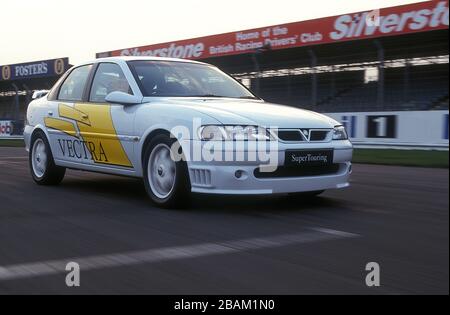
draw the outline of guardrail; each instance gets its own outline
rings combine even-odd
[[[15,136],[0,136],[0,140],[22,140],[25,138],[22,136],[19,135]]]
[[[327,113],[326,115],[340,122],[346,127],[349,137],[356,147],[375,148],[414,149],[425,149],[448,150],[449,144],[449,110],[440,110],[438,111],[409,111],[387,112],[367,112],[345,113]]]

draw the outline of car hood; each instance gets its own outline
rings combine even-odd
[[[164,101],[177,106],[188,107],[211,117],[226,125],[230,124],[253,125],[257,125],[265,127],[292,128],[332,128],[339,123],[329,117],[310,111],[292,107],[268,103],[262,101],[248,100],[224,99],[200,99],[185,98],[181,99],[170,99]]]

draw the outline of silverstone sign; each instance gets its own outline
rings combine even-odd
[[[198,59],[247,53],[263,48],[268,47],[273,50],[346,41],[381,37],[444,29],[448,29],[449,21],[449,8],[448,1],[438,1],[434,0],[412,4],[344,15],[262,28],[223,34],[173,42],[111,51],[97,54],[97,57],[114,56],[151,56]]]
[[[23,79],[28,79],[41,77],[56,76],[63,74],[67,70],[69,65],[68,58],[62,58],[58,59],[54,59],[33,62],[11,65],[0,66],[1,71],[0,74],[0,81],[9,81]]]

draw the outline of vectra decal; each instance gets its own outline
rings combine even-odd
[[[95,161],[102,162],[109,162],[108,158],[101,142],[97,148],[94,142],[86,142],[82,140],[76,140],[58,139],[58,144],[60,149],[64,156],[67,156],[71,158],[85,159],[86,160],[91,159]]]

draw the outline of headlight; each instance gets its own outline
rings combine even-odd
[[[348,139],[348,135],[347,134],[344,126],[336,126],[333,131],[333,140],[346,140]]]
[[[201,140],[210,141],[247,141],[258,140],[267,141],[272,139],[269,131],[264,128],[255,126],[225,125],[227,126],[211,125],[208,125],[200,127],[199,132],[199,136]]]

